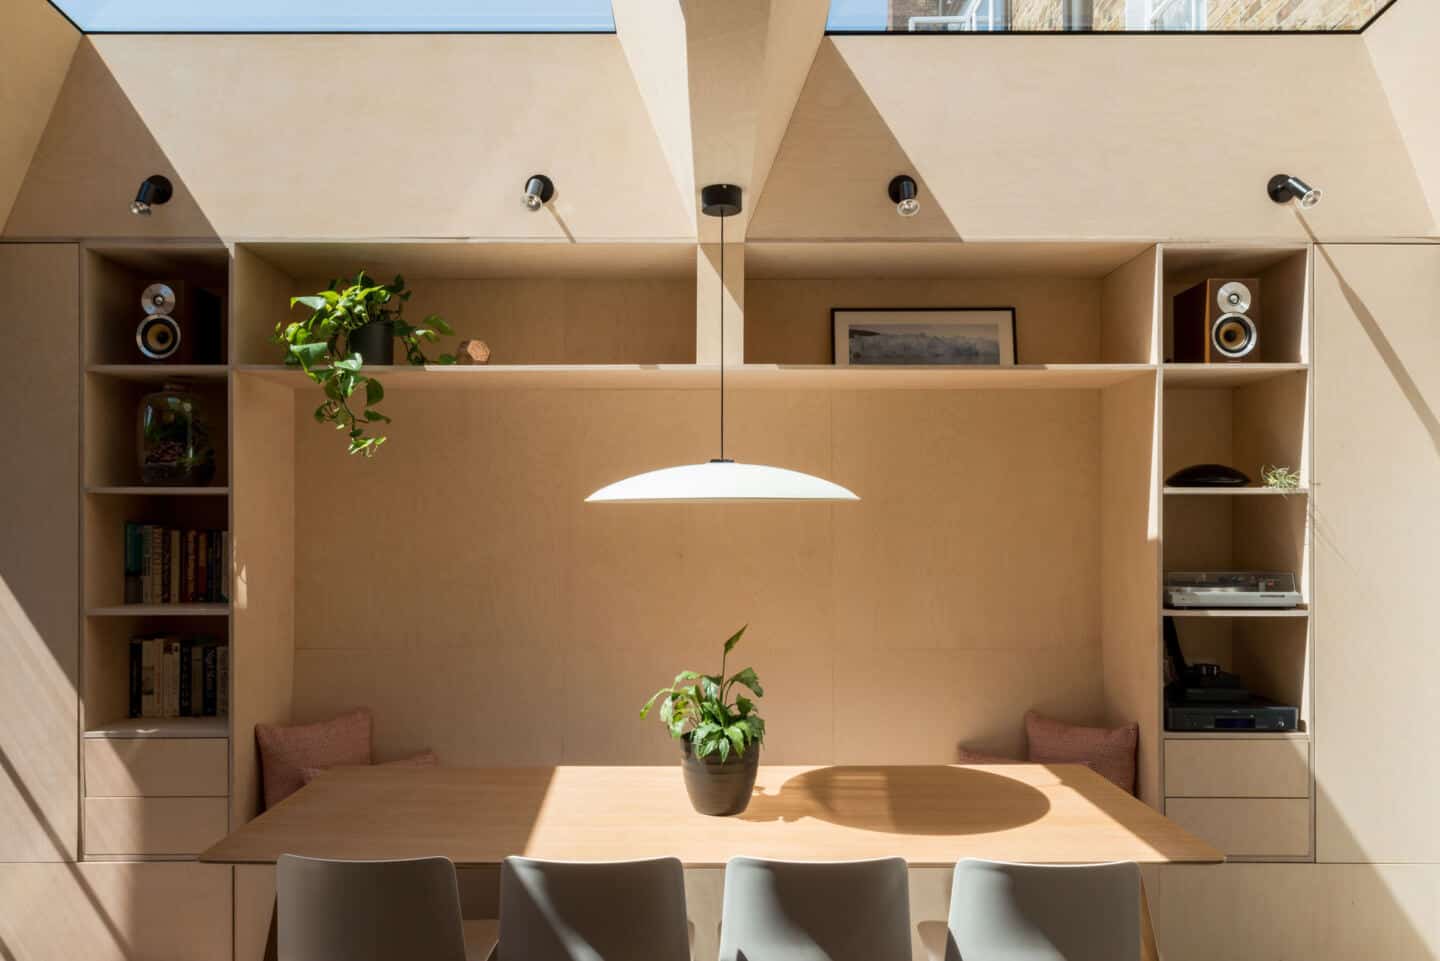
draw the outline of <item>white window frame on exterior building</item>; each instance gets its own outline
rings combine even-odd
[[[926,30],[973,32],[1005,31],[1008,26],[1008,0],[963,0],[959,8],[955,13],[909,17],[907,24],[909,32],[918,32]],[[944,8],[944,0],[937,0],[937,10]]]
[[[1127,30],[1138,31],[1174,30],[1203,31],[1207,29],[1208,0],[1127,0],[1126,9]],[[1159,25],[1161,18],[1177,9],[1188,10],[1187,25],[1182,27],[1164,27]]]

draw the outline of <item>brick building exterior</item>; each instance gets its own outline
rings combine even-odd
[[[1207,29],[1214,31],[1231,30],[1317,30],[1360,27],[1384,5],[1385,0],[1207,0]],[[1061,11],[1064,0],[1009,0],[1011,30],[1058,31],[1062,29]],[[889,0],[889,22],[891,30],[906,31],[910,17],[953,13],[963,5],[959,0]],[[1093,23],[1096,30],[1117,31],[1126,29],[1126,0],[1093,0]]]

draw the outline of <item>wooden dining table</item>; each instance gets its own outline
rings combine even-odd
[[[836,860],[899,856],[912,867],[912,891],[931,890],[942,901],[949,870],[961,857],[1055,864],[1113,861],[1214,864],[1225,860],[1219,851],[1083,765],[1014,765],[824,766],[761,766],[749,808],[737,817],[706,817],[691,810],[678,766],[463,768],[358,767],[333,769],[202,853],[202,862],[271,865],[284,853],[343,859],[381,859],[445,855],[461,868],[495,868],[509,855],[575,860],[607,860],[674,856],[687,868],[691,916],[701,936],[718,917],[723,864],[736,855],[802,860]],[[1141,910],[1147,954],[1156,957],[1147,911]],[[712,940],[697,936],[696,958],[704,958]]]

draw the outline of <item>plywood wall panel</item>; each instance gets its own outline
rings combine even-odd
[[[92,38],[105,66],[185,182],[185,191],[226,239],[298,237],[496,237],[566,239],[693,237],[695,233],[619,42],[615,36],[500,35],[332,36],[114,36]],[[134,190],[139,180],[87,164],[79,137],[95,142],[95,128],[67,132],[74,146],[52,162],[103,187],[104,196]],[[89,209],[51,190],[49,230],[102,233]],[[558,189],[551,208],[532,214],[519,202],[524,180],[534,171],[551,175]],[[357,116],[365,116],[365,131],[348,149],[334,150],[334,136]],[[365,66],[337,72],[337,62]],[[164,223],[170,209],[151,219]]]
[[[1093,44],[1068,37],[987,37],[979,43],[950,37],[838,37],[823,40],[751,224],[749,239],[856,238],[1233,237],[1306,239],[1306,224],[1320,236],[1408,236],[1433,233],[1434,221],[1362,37],[1308,37],[1107,37]],[[1327,189],[1325,203],[1304,217],[1267,201],[1263,186],[1281,169],[1301,175]],[[922,181],[922,215],[900,219],[885,194],[887,180],[902,170]],[[1243,131],[1243,144],[1235,148],[1221,131]]]
[[[1434,829],[1434,799],[1440,792],[1440,768],[1418,760],[1433,756],[1415,736],[1415,707],[1431,700],[1440,660],[1434,644],[1433,583],[1440,522],[1432,494],[1440,482],[1440,343],[1434,322],[1435,304],[1440,302],[1440,246],[1324,246],[1318,250],[1316,271],[1315,404],[1315,713],[1324,735],[1316,741],[1318,858],[1323,861],[1440,862],[1440,836]]]
[[[7,348],[0,357],[0,399],[11,412],[6,441],[8,463],[0,503],[0,720],[0,860],[53,861],[74,859],[78,840],[79,530],[79,446],[80,420],[78,252],[72,245],[0,245],[0,285],[20,304],[37,305],[22,323],[15,314],[6,326]]]
[[[430,746],[447,764],[671,763],[677,749],[657,723],[636,718],[640,703],[681,669],[718,670],[720,642],[743,623],[751,626],[730,667],[753,665],[765,680],[771,731],[766,757],[776,763],[890,757],[944,762],[962,739],[1019,752],[1022,709],[1032,705],[1060,716],[1096,721],[1103,717],[1098,638],[1098,395],[1081,392],[731,392],[726,455],[819,473],[862,491],[861,504],[740,507],[584,505],[586,493],[633,472],[715,456],[718,394],[710,391],[511,391],[442,393],[395,390],[385,402],[395,421],[390,441],[372,462],[346,457],[340,438],[308,420],[309,397],[297,397],[297,588],[296,718],[309,720],[364,703],[376,710],[376,754],[387,759]],[[334,583],[325,558],[352,557],[373,591]],[[1044,570],[1054,591],[1036,603],[1028,574]],[[331,524],[336,504],[355,505],[354,523]],[[912,687],[921,676],[934,692],[917,707]],[[986,504],[1013,503],[1017,486],[1026,509],[993,511]],[[1027,438],[1019,453],[1001,438]],[[1056,538],[1076,548],[1057,557]]]
[[[230,961],[232,940],[231,867],[185,863],[86,862],[66,865],[0,864],[0,954],[18,961],[191,961]]]
[[[6,28],[0,35],[0,62],[5,63],[5,83],[0,84],[0,113],[6,134],[0,141],[0,226],[5,221],[26,174],[62,85],[75,50],[80,40],[80,33],[46,0],[13,0],[6,8]]]
[[[1440,215],[1440,119],[1435,114],[1433,93],[1440,84],[1440,65],[1433,56],[1435,38],[1440,35],[1440,7],[1424,0],[1399,0],[1364,33],[1364,41],[1387,98],[1389,107],[1403,138],[1429,203],[1432,217]]]

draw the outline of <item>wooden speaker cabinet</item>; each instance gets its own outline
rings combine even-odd
[[[1257,302],[1260,281],[1254,278],[1217,278],[1199,283],[1175,295],[1173,301],[1173,360],[1178,363],[1233,363],[1258,362],[1261,358]]]

